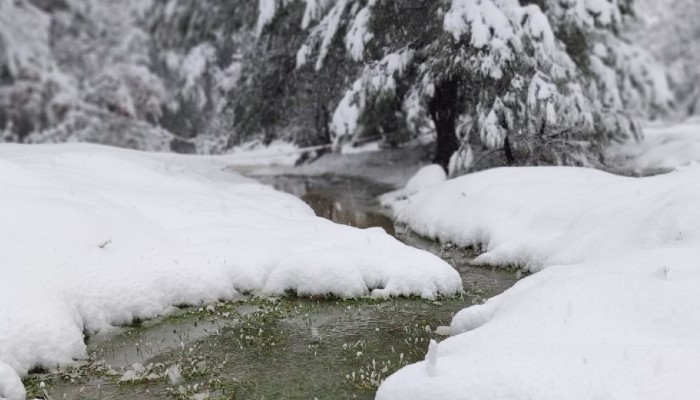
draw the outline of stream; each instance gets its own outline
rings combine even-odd
[[[38,371],[25,380],[29,396],[58,399],[373,399],[376,389],[383,379],[403,366],[423,359],[430,339],[443,340],[435,331],[437,327],[448,325],[456,312],[500,293],[512,286],[519,278],[514,271],[469,266],[475,254],[471,251],[443,245],[420,237],[392,221],[375,199],[391,187],[358,178],[335,177],[269,176],[256,179],[299,197],[309,204],[319,216],[360,228],[380,227],[407,244],[429,251],[443,258],[460,272],[466,290],[463,296],[435,301],[402,298],[385,301],[374,300],[302,299],[291,296],[278,299],[261,299],[242,297],[229,302],[181,309],[170,315],[91,337],[87,342],[90,358],[80,366],[49,372]]]

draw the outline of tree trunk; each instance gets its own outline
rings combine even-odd
[[[428,110],[435,125],[437,135],[435,156],[434,154],[433,162],[442,166],[447,172],[451,156],[459,149],[459,143],[456,134],[456,121],[458,114],[459,101],[458,90],[458,81],[456,78],[441,82],[435,89],[434,97],[429,101]]]

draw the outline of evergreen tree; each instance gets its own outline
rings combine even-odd
[[[682,118],[688,115],[700,115],[700,55],[700,25],[697,20],[700,10],[700,2],[693,0],[639,0],[639,20],[628,29],[628,35],[645,47],[668,68],[669,81],[678,101],[678,117]]]
[[[638,120],[666,113],[671,100],[663,72],[650,56],[620,35],[633,10],[631,0],[227,0],[176,0],[107,2],[103,0],[0,0],[0,133],[5,140],[42,141],[85,140],[139,148],[218,153],[244,141],[285,139],[305,146],[380,138],[383,146],[395,146],[424,134],[435,137],[434,161],[456,174],[497,165],[597,164],[601,146],[610,141],[640,136]],[[20,28],[28,23],[37,28],[29,32]]]
[[[0,89],[0,135],[7,141],[37,142],[87,141],[148,150],[169,150],[173,135],[158,126],[165,94],[161,79],[150,70],[150,45],[148,35],[138,27],[137,21],[143,14],[144,2],[104,2],[96,0],[35,1],[21,0],[0,0]]]
[[[434,161],[446,167],[452,158],[451,171],[456,173],[501,163],[522,164],[590,164],[596,162],[597,146],[612,140],[639,136],[638,118],[664,111],[671,101],[661,71],[644,52],[621,39],[618,33],[631,4],[603,1],[549,0],[520,5],[517,1],[455,0],[448,2],[398,1],[337,1],[314,28],[302,51],[314,60],[313,67],[318,70],[323,68],[330,36],[347,31],[344,42],[349,57],[365,66],[335,110],[332,131],[336,140],[375,133],[385,134],[387,126],[414,129],[409,138],[428,126],[436,132],[437,146]],[[483,165],[474,165],[476,153],[492,157]],[[397,115],[406,123],[396,124]]]

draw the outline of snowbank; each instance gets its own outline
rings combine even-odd
[[[643,141],[629,141],[613,146],[607,155],[618,168],[638,174],[668,171],[700,162],[700,118],[695,118],[678,125],[662,125],[650,126],[645,129]]]
[[[517,264],[534,273],[547,266],[606,259],[640,249],[684,239],[699,227],[697,203],[698,192],[694,179],[700,176],[699,169],[643,179],[622,177],[591,169],[581,168],[551,167],[547,168],[500,168],[458,178],[393,203],[393,209],[398,220],[407,224],[416,232],[429,237],[463,246],[481,245],[485,253],[476,259],[476,263],[498,265]]]
[[[435,164],[431,164],[420,169],[406,184],[404,194],[411,195],[444,182],[447,178],[446,173],[440,165]]]
[[[268,145],[264,145],[261,141],[255,140],[233,148],[226,158],[226,164],[233,166],[251,167],[270,166],[294,166],[302,154],[304,150],[291,143],[279,140],[274,141]]]
[[[454,336],[439,344],[437,361],[433,367],[423,362],[402,369],[382,384],[376,399],[595,399],[683,399],[700,398],[696,371],[700,370],[700,317],[700,290],[700,167],[691,167],[666,175],[643,178],[627,178],[582,168],[545,167],[541,168],[503,168],[461,177],[404,199],[388,196],[385,201],[392,204],[398,218],[420,233],[464,246],[482,244],[485,253],[476,260],[485,264],[517,264],[537,273],[524,279],[509,290],[481,305],[467,308],[456,315],[450,328]]]
[[[12,399],[24,398],[16,380],[37,364],[51,368],[86,356],[82,330],[95,331],[169,312],[170,306],[228,299],[240,291],[264,295],[279,295],[290,289],[304,295],[372,296],[418,295],[428,299],[461,291],[461,278],[450,266],[431,254],[405,246],[379,229],[358,230],[315,217],[311,209],[298,199],[223,170],[227,157],[200,157],[142,153],[89,145],[26,146],[0,144],[0,266],[0,396]]]
[[[382,205],[391,206],[401,201],[406,200],[410,197],[421,191],[426,191],[437,186],[446,181],[447,175],[445,171],[440,165],[434,164],[429,164],[418,169],[415,174],[404,180],[406,186],[380,196],[379,200]]]

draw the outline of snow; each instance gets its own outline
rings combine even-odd
[[[318,20],[323,14],[327,8],[334,4],[338,0],[305,0],[305,8],[304,15],[302,21],[302,29],[307,29],[311,24],[311,22]]]
[[[463,36],[468,35],[469,42],[474,48],[486,50],[491,53],[492,57],[480,57],[481,69],[484,74],[498,80],[502,78],[505,64],[515,58],[515,53],[521,45],[515,30],[515,24],[512,24],[508,14],[515,14],[521,9],[517,1],[508,0],[495,2],[491,0],[452,0],[451,7],[444,17],[443,26],[444,30],[452,35],[455,41],[459,41]],[[510,16],[514,19],[515,15]]]
[[[615,49],[599,44],[595,49],[595,54],[590,56],[591,70],[599,77],[598,89],[601,93],[601,101],[603,107],[621,108],[625,105],[639,114],[639,110],[665,110],[672,104],[673,96],[665,76],[665,70],[645,51],[622,41],[610,39]],[[635,88],[644,88],[636,92]],[[624,75],[618,72],[625,71]]]
[[[696,333],[700,327],[694,306],[698,300],[697,289],[698,279],[697,268],[691,260],[699,255],[693,248],[680,251],[653,251],[596,264],[584,264],[573,267],[553,267],[525,280],[507,293],[486,303],[483,309],[473,308],[457,315],[453,323],[453,334],[469,328],[475,329],[440,342],[435,378],[427,377],[420,364],[406,368],[387,380],[377,395],[378,400],[390,398],[477,399],[579,399],[604,398],[635,399],[691,399],[700,396],[696,374],[700,358],[700,349]],[[672,265],[670,281],[658,277],[656,263],[661,259]]]
[[[9,76],[0,89],[0,105],[5,115],[4,132],[0,134],[6,141],[42,142],[71,141],[91,141],[154,150],[168,149],[172,136],[154,123],[160,118],[165,92],[163,83],[149,68],[151,50],[149,33],[143,31],[140,18],[152,2],[134,0],[115,2],[88,0],[54,3],[22,0],[0,0],[0,54],[0,64],[5,64]],[[22,121],[28,122],[28,126],[22,126]]]
[[[242,167],[263,166],[294,166],[303,152],[304,151],[292,143],[280,140],[275,140],[267,145],[263,144],[261,140],[255,140],[241,144],[231,149],[226,159],[226,163],[230,166]]]
[[[559,2],[565,14],[575,14],[577,19],[590,27],[596,26],[607,27],[620,24],[622,20],[619,7],[620,2],[617,0],[564,0]]]
[[[363,61],[365,45],[373,38],[373,34],[369,30],[369,24],[372,13],[372,10],[377,0],[371,0],[368,5],[362,8],[355,17],[352,24],[345,37],[345,47],[351,58],[355,61]]]
[[[354,143],[350,142],[343,144],[340,148],[340,154],[345,155],[364,153],[371,152],[377,153],[383,150],[380,141],[371,141],[369,142],[358,142]]]
[[[258,7],[258,17],[256,25],[256,33],[259,37],[261,35],[263,30],[273,19],[277,11],[278,5],[278,0],[259,0]]]
[[[458,40],[467,33],[471,35],[470,43],[477,48],[482,48],[488,46],[494,41],[498,40],[506,42],[514,38],[515,34],[509,20],[499,7],[490,0],[453,0],[451,8],[445,16],[444,21],[444,29],[453,35],[454,39]]]
[[[1,361],[0,362],[0,399],[24,399],[26,394],[22,383],[19,377],[10,366]]]
[[[290,175],[316,177],[320,178],[326,176],[330,173],[339,176],[362,178],[396,189],[403,187],[425,162],[426,156],[434,146],[432,136],[425,135],[404,144],[396,148],[384,148],[380,151],[371,151],[376,146],[376,142],[370,142],[359,146],[352,151],[352,142],[346,143],[340,148],[341,152],[327,152],[312,163],[308,163],[297,166],[285,166],[281,165],[268,167],[263,165],[251,167],[245,166],[235,166],[234,170],[246,170],[249,175],[262,177],[278,175]]]
[[[585,0],[585,13],[594,17],[596,22],[605,26],[611,25],[617,23],[622,20],[619,9],[619,0]]]
[[[700,398],[696,372],[700,367],[700,315],[695,307],[700,300],[700,268],[696,262],[700,257],[700,167],[690,166],[669,174],[643,178],[622,177],[591,169],[558,167],[495,169],[454,179],[405,198],[385,198],[393,207],[399,220],[418,233],[462,246],[480,245],[484,252],[474,262],[491,265],[516,265],[535,273],[486,303],[465,309],[455,316],[450,327],[453,336],[439,344],[438,356],[432,367],[424,362],[406,367],[387,379],[379,390],[376,399],[572,399],[617,398],[621,399]]]
[[[30,3],[25,1],[0,0],[0,50],[7,51],[7,67],[11,76],[27,78],[34,77],[51,66],[49,42],[50,17]]]
[[[694,228],[682,220],[694,214],[685,198],[678,199],[665,195],[669,190],[687,191],[684,187],[698,172],[689,171],[673,175],[641,179],[622,177],[591,169],[558,167],[544,168],[500,168],[451,180],[444,184],[392,203],[396,217],[422,235],[463,246],[481,245],[485,252],[474,261],[482,264],[501,265],[517,264],[534,273],[551,265],[571,264],[617,256],[630,250],[630,246],[643,248],[666,241],[674,241],[680,230],[687,234]]]
[[[639,141],[630,140],[613,146],[608,152],[608,157],[612,159],[617,168],[637,174],[648,172],[670,171],[682,167],[700,163],[700,119],[693,119],[674,125],[657,124],[649,126],[645,129],[643,140]]]
[[[363,90],[363,86],[364,80],[361,78],[354,82],[352,88],[346,92],[333,113],[331,124],[331,130],[337,138],[353,135],[357,129],[359,124],[358,121],[362,110],[365,106],[365,98]]]
[[[206,72],[209,65],[216,56],[216,49],[208,43],[204,43],[192,48],[183,60],[180,66],[180,75],[184,77],[184,87],[182,90],[187,96],[198,100],[199,107],[203,108],[207,100],[202,88],[198,83],[202,78]]]
[[[174,385],[179,383],[180,382],[182,377],[181,375],[181,371],[180,366],[177,364],[172,366],[167,369],[166,374],[170,383]]]
[[[383,195],[380,199],[381,201],[388,202],[394,201],[397,199],[406,199],[410,196],[422,191],[436,186],[445,181],[447,178],[445,170],[439,165],[435,164],[430,164],[419,169],[407,182],[404,188]]]
[[[471,46],[491,53],[490,57],[480,56],[480,68],[484,74],[492,77],[497,80],[502,78],[505,66],[508,62],[513,60],[522,49],[520,37],[527,36],[533,39],[533,43],[537,48],[537,58],[551,58],[556,55],[556,40],[547,17],[537,5],[530,5],[523,7],[516,1],[510,0],[493,1],[489,0],[452,0],[451,7],[444,17],[443,27],[446,32],[452,35],[455,41],[459,41],[466,35]]]
[[[533,4],[531,5],[522,7],[516,11],[520,14],[519,19],[525,22],[521,23],[530,36],[534,38],[543,45],[544,49],[549,53],[551,53],[555,47],[556,39],[553,32],[546,15],[541,10],[538,6]]]
[[[0,273],[0,396],[13,400],[25,398],[17,377],[36,366],[52,368],[86,357],[82,333],[109,330],[112,326],[168,313],[176,305],[218,301],[246,291],[259,295],[280,295],[291,289],[301,295],[336,295],[341,297],[414,295],[429,298],[461,292],[461,281],[457,272],[446,263],[431,254],[405,246],[378,228],[362,230],[340,225],[314,216],[310,208],[294,197],[223,170],[235,156],[204,157],[145,153],[83,144],[27,146],[5,144],[0,146],[0,184],[5,189],[0,196],[0,253]]]
[[[699,51],[700,26],[697,22],[697,16],[700,12],[700,3],[695,0],[641,0],[635,3],[637,14],[636,24],[631,24],[626,30],[632,41],[641,44],[668,68],[668,76],[676,95],[676,109],[681,117],[700,113],[700,72],[697,67],[700,60]]]
[[[389,54],[381,59],[365,66],[361,75],[353,84],[351,89],[347,90],[343,97],[335,108],[330,126],[336,145],[343,139],[355,134],[360,126],[359,118],[366,106],[367,98],[378,93],[393,93],[396,88],[396,76],[401,76],[413,59],[415,52],[409,49],[403,49]]]
[[[307,45],[302,45],[299,49],[296,54],[296,68],[298,69],[302,67],[307,63],[309,56],[311,52],[311,48]]]
[[[322,41],[320,45],[319,55],[315,65],[315,70],[319,71],[322,67],[329,50],[332,42],[341,25],[342,19],[348,4],[348,0],[339,0],[328,13],[321,23],[320,27],[322,34]]]

